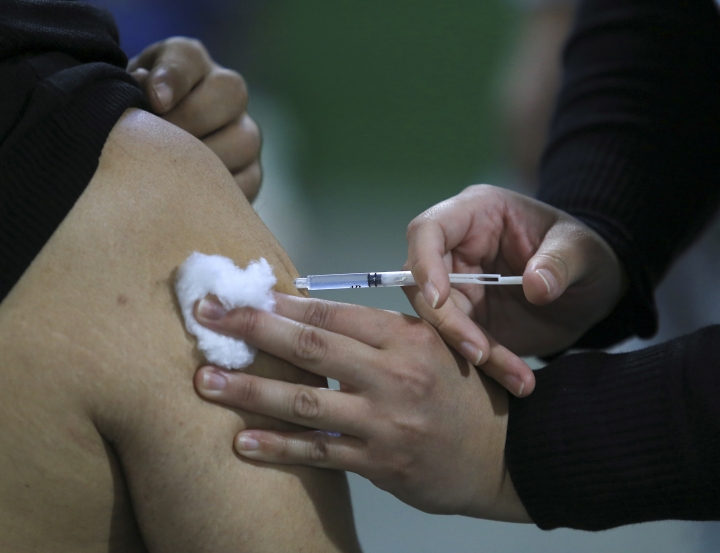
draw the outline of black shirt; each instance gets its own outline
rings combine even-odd
[[[586,0],[579,7],[575,25],[564,54],[564,78],[541,171],[540,199],[568,212],[595,229],[616,251],[630,278],[631,289],[612,314],[579,340],[578,347],[604,347],[634,334],[645,337],[654,333],[657,324],[652,292],[675,257],[709,223],[720,203],[720,15],[713,0]],[[532,519],[542,528],[569,527],[594,530],[643,521],[665,519],[720,520],[720,327],[712,326],[687,336],[644,350],[618,355],[587,353],[564,356],[536,373],[536,391],[526,399],[510,398],[506,457],[513,482]]]
[[[0,302],[5,297],[73,206],[94,174],[102,148],[111,129],[127,108],[145,106],[145,97],[135,81],[125,70],[127,59],[119,47],[117,30],[111,16],[103,10],[72,0],[3,0],[0,4]]]

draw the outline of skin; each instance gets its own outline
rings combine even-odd
[[[476,185],[468,188],[460,194],[431,208],[412,221],[408,228],[408,266],[420,286],[407,294],[418,314],[434,326],[446,342],[468,357],[468,343],[483,351],[485,341],[495,339],[513,354],[494,355],[492,348],[482,369],[520,398],[527,395],[534,389],[534,376],[527,366],[517,363],[515,355],[547,355],[568,348],[588,330],[610,313],[627,289],[627,279],[614,252],[598,234],[568,214],[520,194],[488,185]],[[466,285],[450,288],[447,272],[492,273],[523,276],[523,287],[482,287]]]
[[[473,369],[478,359],[464,360],[450,348],[463,352],[463,341],[482,345],[485,362],[478,367],[521,397],[531,392],[535,382],[532,373],[515,355],[550,353],[571,345],[588,329],[608,314],[627,289],[626,278],[612,250],[596,233],[569,215],[524,196],[486,185],[475,186],[425,212],[408,226],[409,266],[420,286],[408,289],[408,296],[423,320],[355,306],[279,296],[276,315],[239,309],[227,313],[210,297],[197,305],[197,318],[208,327],[238,337],[314,373],[339,380],[341,392],[321,390],[203,367],[196,374],[195,386],[202,395],[217,402],[320,429],[340,432],[338,437],[316,432],[288,433],[252,429],[238,434],[235,449],[244,457],[272,463],[290,463],[350,470],[366,477],[408,503],[429,512],[450,513],[501,520],[530,521],[503,462],[507,422],[507,397],[502,389]],[[523,274],[523,287],[450,287],[447,275],[451,272]]]
[[[256,429],[240,433],[234,445],[245,458],[287,464],[299,463],[324,468],[340,468],[358,473],[410,505],[431,513],[456,514],[509,521],[530,522],[506,470],[503,454],[507,424],[507,393],[446,346],[430,324],[416,318],[369,308],[277,294],[276,314],[240,308],[226,313],[221,304],[209,297],[198,306],[196,318],[211,329],[242,339],[314,373],[339,380],[340,391],[273,382],[268,379],[206,367],[194,379],[199,392],[208,399],[317,429],[340,434],[332,435],[321,431],[289,432],[269,432]]]
[[[216,154],[231,173],[247,198],[251,201],[258,195],[262,177],[260,158],[261,140],[259,128],[247,113],[248,91],[244,79],[236,72],[222,67],[213,61],[202,43],[193,39],[181,37],[173,37],[149,46],[140,54],[129,62],[128,69],[140,84],[147,96],[154,113],[198,138],[212,151]]]
[[[254,212],[227,169],[206,146],[180,129],[142,111],[131,110],[122,117],[108,138],[94,178],[56,232],[0,306],[0,551],[115,552],[358,551],[345,478],[341,473],[297,466],[275,468],[238,458],[229,445],[233,435],[246,428],[289,430],[298,428],[239,410],[221,408],[197,397],[190,378],[202,360],[183,324],[173,293],[173,271],[193,251],[223,254],[242,266],[263,255],[274,267],[279,289],[292,294],[293,265]],[[260,354],[248,373],[311,386],[324,386],[324,381],[268,354]]]

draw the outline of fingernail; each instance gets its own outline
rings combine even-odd
[[[152,87],[153,91],[163,110],[167,110],[170,106],[172,102],[173,97],[173,93],[171,88],[165,81],[160,81],[153,84]]]
[[[226,388],[228,382],[225,376],[220,372],[213,369],[204,369],[201,386],[204,390],[211,391],[220,391]]]
[[[208,298],[202,298],[198,304],[197,309],[197,318],[204,319],[204,320],[213,321],[221,319],[226,315],[227,311],[223,305],[215,300]]]
[[[258,441],[250,436],[240,435],[237,440],[237,449],[240,451],[255,451],[259,449],[260,445]]]
[[[482,350],[470,342],[462,342],[460,346],[461,352],[465,357],[473,363],[473,365],[479,365],[482,359],[483,355]]]
[[[557,282],[553,274],[549,271],[541,268],[535,271],[538,276],[542,279],[546,286],[549,295],[553,295],[558,286]]]
[[[423,290],[423,294],[426,301],[434,310],[438,302],[439,298],[439,293],[437,289],[431,281],[428,281],[425,285]]]
[[[525,383],[515,375],[505,375],[503,379],[503,384],[505,388],[516,396],[520,397],[524,388]]]
[[[137,81],[141,83],[145,80],[149,73],[147,69],[143,68],[139,68],[131,72],[131,74]]]

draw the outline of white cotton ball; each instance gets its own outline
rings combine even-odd
[[[264,258],[251,262],[244,270],[239,268],[228,258],[216,255],[206,255],[194,251],[178,269],[175,289],[185,322],[187,330],[197,338],[199,348],[204,354],[208,362],[230,369],[237,369],[245,367],[252,363],[257,350],[243,341],[216,333],[199,324],[194,318],[193,309],[196,302],[209,294],[214,294],[227,309],[247,306],[266,311],[273,311],[275,303],[272,290],[276,280],[271,267]]]

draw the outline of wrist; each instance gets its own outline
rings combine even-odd
[[[508,392],[482,374],[487,394],[487,409],[477,417],[479,430],[476,434],[474,453],[470,458],[477,460],[475,473],[476,477],[472,497],[460,514],[471,517],[509,522],[531,523],[532,521],[518,495],[505,462],[505,447],[508,424]]]
[[[654,302],[652,278],[635,245],[630,241],[625,232],[617,228],[610,222],[587,213],[573,213],[573,217],[592,230],[601,249],[606,253],[605,258],[607,267],[604,271],[598,267],[599,274],[604,274],[606,292],[597,293],[598,303],[604,307],[602,315],[584,334],[573,347],[581,348],[604,348],[619,342],[633,335],[643,338],[651,337],[657,330],[657,314]]]

